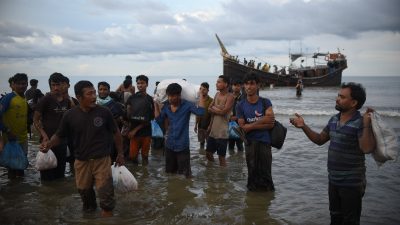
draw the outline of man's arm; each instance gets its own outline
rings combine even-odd
[[[228,94],[226,104],[225,104],[223,109],[220,109],[214,106],[211,106],[209,109],[209,111],[215,114],[220,115],[225,115],[229,113],[231,111],[234,104],[234,98],[232,94]]]
[[[50,140],[43,141],[40,145],[40,151],[44,152],[45,153],[50,149],[60,144],[61,140],[55,133],[50,139]]]
[[[269,108],[265,110],[265,116],[262,117],[258,120],[252,123],[244,124],[242,127],[246,133],[252,130],[263,129],[268,129],[268,130],[273,128],[275,121],[274,113],[272,107],[269,107]]]
[[[376,140],[373,133],[372,129],[370,112],[373,112],[373,109],[369,108],[367,108],[367,110],[363,116],[363,130],[361,136],[360,138],[359,136],[359,146],[363,153],[365,154],[370,153],[375,150],[376,146]]]
[[[293,118],[290,118],[290,123],[294,125],[297,128],[301,128],[308,138],[313,142],[318,145],[322,145],[331,139],[330,138],[329,136],[324,130],[320,132],[322,133],[318,133],[314,131],[309,127],[305,124],[304,120],[300,115],[296,113],[295,116],[297,117]]]
[[[42,113],[38,111],[36,111],[34,112],[33,121],[34,125],[37,130],[40,134],[42,138],[42,142],[44,141],[48,141],[49,139],[49,138],[46,132],[44,131],[42,123],[41,124]]]
[[[119,166],[124,165],[125,163],[123,149],[123,139],[121,133],[118,128],[117,126],[116,128],[116,132],[114,132],[113,137],[116,149],[118,154],[117,155],[116,161]]]

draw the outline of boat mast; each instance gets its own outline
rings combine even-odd
[[[224,57],[229,55],[229,54],[226,49],[224,45],[216,33],[215,35],[217,39],[221,49],[221,53]]]

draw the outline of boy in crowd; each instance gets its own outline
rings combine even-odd
[[[56,72],[50,76],[48,81],[50,88],[50,93],[46,94],[39,102],[34,113],[34,124],[40,135],[40,139],[42,143],[47,142],[56,131],[65,112],[72,108],[71,101],[63,97],[63,88],[62,83],[65,79],[62,74]],[[66,164],[67,150],[67,140],[63,139],[58,146],[53,146],[52,150],[57,158],[57,167],[52,169],[40,171],[40,176],[42,181],[49,181],[64,177]]]
[[[196,123],[194,129],[195,133],[197,133],[198,139],[200,143],[200,149],[204,149],[206,139],[207,139],[208,134],[208,130],[211,120],[211,114],[206,110],[204,115],[202,116],[196,116]],[[209,92],[209,84],[206,82],[202,82],[204,83],[201,83],[199,91],[203,98],[204,103],[203,104],[205,109],[208,109],[209,106],[213,100],[208,94]]]
[[[2,151],[5,144],[10,141],[17,141],[21,146],[25,153],[27,155],[28,147],[27,136],[28,105],[25,98],[24,94],[27,89],[28,83],[28,76],[24,73],[17,73],[8,81],[11,81],[10,86],[13,92],[7,94],[1,99],[0,104],[0,151]],[[8,169],[8,178],[10,179],[24,176],[24,170],[20,170]]]
[[[217,152],[219,159],[220,166],[226,167],[226,159],[225,159],[228,140],[229,136],[228,127],[229,119],[234,102],[234,96],[228,91],[229,85],[229,78],[224,75],[220,75],[218,79],[216,84],[217,92],[214,99],[211,103],[208,109],[212,116],[210,127],[210,133],[207,142],[206,156],[209,161],[214,161],[213,154]]]
[[[273,191],[275,190],[271,172],[272,158],[269,130],[274,126],[274,114],[271,101],[269,99],[258,96],[259,84],[259,80],[255,73],[250,73],[245,75],[243,82],[246,94],[246,98],[239,102],[236,108],[239,126],[246,134],[247,143],[245,147],[246,155],[246,160],[248,171],[248,177],[247,188],[251,191]]]
[[[147,94],[148,81],[148,77],[144,75],[140,75],[136,77],[136,83],[138,91],[134,95],[130,96],[126,104],[127,106],[127,114],[130,121],[130,130],[128,133],[128,137],[130,140],[130,146],[129,157],[134,163],[138,163],[138,158],[139,150],[141,150],[142,161],[142,165],[147,165],[148,163],[149,152],[151,144],[152,131],[150,122],[154,117],[154,105],[153,98]]]
[[[232,93],[234,97],[234,103],[232,109],[232,116],[230,117],[230,121],[233,121],[237,123],[238,121],[236,109],[236,105],[242,100],[242,81],[237,79],[232,82]],[[234,151],[235,143],[238,151],[244,151],[243,142],[240,138],[229,138],[229,143],[228,148],[230,152],[233,152]]]
[[[173,83],[168,85],[166,92],[168,99],[160,111],[158,104],[155,104],[155,109],[156,121],[160,124],[164,124],[165,119],[169,119],[169,123],[167,132],[168,136],[165,146],[166,170],[167,173],[173,173],[184,174],[188,178],[192,177],[190,162],[189,135],[189,124],[191,112],[199,116],[204,115],[204,105],[203,96],[201,95],[197,106],[194,104],[181,98],[182,87],[178,83]]]

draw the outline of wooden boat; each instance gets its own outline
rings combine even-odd
[[[237,56],[230,55],[216,33],[217,39],[221,48],[221,54],[223,58],[223,74],[228,76],[232,79],[243,79],[246,73],[253,72],[260,78],[261,86],[295,86],[300,78],[305,87],[316,86],[338,86],[341,84],[342,76],[342,71],[347,68],[347,61],[346,56],[339,51],[335,53],[315,53],[311,55],[315,65],[309,66],[295,66],[295,62],[300,59],[304,62],[304,58],[309,56],[302,54],[290,54],[290,58],[291,62],[289,66],[279,68],[265,63],[262,67],[260,62],[256,66],[254,60],[240,62]]]

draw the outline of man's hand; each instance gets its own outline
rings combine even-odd
[[[297,117],[291,118],[289,119],[290,123],[296,127],[297,128],[302,128],[306,125],[305,124],[303,117],[302,117],[297,113],[295,113],[295,116]]]
[[[363,126],[366,127],[370,127],[371,125],[371,115],[370,113],[374,112],[374,109],[368,107],[366,111],[363,115]]]
[[[125,162],[124,155],[121,153],[119,153],[116,158],[116,162],[118,166],[121,166],[125,164]]]
[[[41,148],[39,150],[44,153],[47,153],[51,146],[50,145],[50,141],[48,140],[43,140],[39,147]]]

